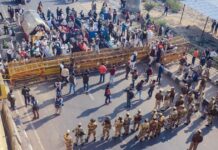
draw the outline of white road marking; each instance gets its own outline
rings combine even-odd
[[[1,0],[0,1],[1,12],[3,13],[4,18],[6,18],[6,13]]]
[[[28,145],[29,149],[29,150],[33,150],[32,145],[30,144]]]
[[[37,133],[35,128],[33,124],[32,123],[31,121],[30,124],[30,125],[33,131],[35,136],[37,139],[37,141],[41,149],[41,150],[45,150],[44,146],[42,144],[39,136],[38,133]],[[17,91],[17,95],[19,96],[19,99],[22,105],[25,105],[23,101],[22,102],[22,98],[20,92]],[[25,108],[25,113],[28,114],[27,108]],[[30,115],[27,116],[28,120],[30,120],[32,119],[28,116]]]
[[[6,88],[6,92],[9,92],[9,86],[7,82],[5,82]],[[18,110],[16,109],[15,108],[15,112],[17,116],[20,116],[20,114]],[[29,139],[29,138],[25,130],[23,130],[23,132],[26,138]],[[30,143],[28,144],[29,150],[33,150],[32,145]],[[15,124],[15,126],[16,126],[16,125]]]
[[[89,93],[90,94],[88,94],[91,100],[94,101],[95,99],[93,95]]]

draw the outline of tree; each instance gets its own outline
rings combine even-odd
[[[147,10],[149,12],[157,5],[153,2],[147,2],[144,4],[145,10]]]

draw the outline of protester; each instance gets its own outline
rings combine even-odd
[[[196,48],[193,53],[192,62],[193,67],[195,64],[196,57],[197,59],[199,55],[199,52]]]
[[[31,101],[32,105],[32,111],[34,115],[33,120],[35,119],[39,119],[39,108],[38,103],[34,96],[30,96]]]
[[[164,68],[163,64],[161,64],[158,69],[157,82],[160,84],[161,79],[162,75],[163,71],[164,73]]]
[[[125,67],[125,80],[131,71],[132,77],[132,82],[129,88],[125,90],[127,95],[126,100],[127,111],[132,108],[132,101],[134,97],[134,86],[140,100],[144,88],[148,88],[148,98],[152,97],[156,85],[159,92],[155,93],[155,107],[151,114],[151,118],[141,123],[143,116],[141,109],[134,115],[132,122],[130,112],[126,113],[125,117],[117,117],[114,125],[115,137],[119,137],[122,135],[128,135],[131,124],[133,124],[133,131],[140,130],[136,138],[142,141],[154,138],[161,134],[162,129],[173,129],[184,123],[187,125],[191,123],[193,114],[199,110],[199,106],[202,114],[207,120],[207,127],[213,124],[217,108],[215,99],[207,100],[204,96],[206,86],[206,82],[209,77],[209,70],[212,66],[211,57],[213,53],[206,49],[200,56],[197,49],[194,51],[192,61],[192,69],[190,66],[184,53],[180,62],[180,67],[179,71],[184,79],[184,86],[181,82],[181,94],[176,92],[175,88],[171,86],[167,89],[162,90],[156,82],[160,83],[164,68],[162,62],[158,68],[157,81],[153,79],[149,82],[150,77],[154,74],[151,64],[155,58],[157,63],[163,61],[162,56],[166,54],[171,46],[163,39],[151,43],[150,63],[148,61],[148,68],[145,72],[147,81],[150,85],[143,87],[145,80],[141,80],[135,85],[139,76],[137,69],[135,65],[138,57],[136,52],[132,53],[130,60]],[[96,4],[93,0],[92,5],[92,10],[89,11],[87,20],[83,12],[77,14],[77,12],[69,6],[66,7],[66,14],[61,8],[57,8],[56,16],[48,9],[47,14],[47,18],[43,17],[43,6],[41,1],[37,8],[38,12],[43,19],[50,23],[51,33],[46,33],[44,37],[32,43],[22,40],[18,49],[20,56],[24,59],[29,57],[29,50],[32,54],[31,57],[48,57],[44,52],[48,43],[52,45],[48,49],[52,49],[53,56],[67,55],[79,50],[90,51],[88,50],[97,51],[96,55],[101,55],[99,48],[103,48],[104,40],[108,44],[111,39],[117,41],[118,48],[122,46],[125,48],[139,47],[147,43],[150,32],[152,28],[156,28],[154,23],[151,22],[149,13],[145,18],[139,11],[137,18],[134,19],[134,14],[128,11],[124,12],[124,19],[120,18],[117,11],[112,9],[104,2],[102,8],[102,12],[97,15],[96,8]],[[80,64],[70,59],[70,66],[61,61],[60,68],[60,74],[62,78],[58,79],[55,83],[56,96],[55,101],[56,114],[60,115],[64,104],[63,99],[62,90],[64,85],[69,83],[69,94],[76,94],[76,75],[79,76],[81,72],[76,69]],[[34,119],[39,118],[39,105],[35,98],[29,94],[30,89],[24,86],[22,90],[22,95],[24,96],[26,107],[30,100],[31,100]],[[111,87],[114,83],[114,79],[118,67],[113,66],[109,69],[110,77],[110,81],[104,90],[105,104],[111,103]],[[96,140],[97,120],[91,119],[88,125],[88,133],[86,141],[88,141],[92,134],[95,142]],[[103,121],[103,139],[108,140],[111,127],[111,120],[107,115]],[[75,132],[76,140],[75,145],[77,145],[79,140],[83,144],[83,138],[85,133],[80,122],[77,127],[72,131]],[[82,75],[83,87],[87,95],[89,89],[89,81],[90,75],[87,69]],[[64,137],[66,149],[73,149],[73,141],[68,130]],[[105,82],[105,75],[108,69],[104,64],[101,64],[98,69],[100,75],[100,79],[99,83]],[[189,149],[196,149],[201,140],[195,137],[200,136],[200,131],[198,131],[198,135],[194,135]],[[12,90],[8,94],[8,99],[13,110],[15,109],[15,97]],[[160,26],[158,33],[161,36],[171,37],[164,27]],[[140,21],[143,28],[133,30],[131,26],[135,20]],[[8,59],[10,61],[15,59],[14,52],[15,47],[7,51]],[[126,0],[121,0],[122,8],[125,8]],[[11,28],[7,24],[5,32],[11,32]],[[196,58],[200,58],[200,66],[196,66]],[[164,15],[168,13],[168,7],[166,4]],[[10,10],[11,19],[14,11]],[[122,134],[122,128],[124,128],[124,134]],[[163,109],[160,108],[163,102]],[[79,34],[77,35],[67,35],[69,34]],[[200,81],[198,89],[196,87]],[[92,34],[90,31],[97,32]],[[177,99],[176,94],[180,95]],[[39,54],[35,55],[37,50]],[[214,25],[213,30],[217,27]],[[163,110],[163,114],[159,112]]]
[[[154,80],[153,79],[150,83],[148,93],[148,98],[151,98],[155,87],[156,81]]]
[[[64,105],[63,102],[63,98],[61,96],[57,96],[57,99],[56,97],[55,101],[56,115],[60,115],[62,111],[62,106]]]
[[[131,68],[128,62],[125,67],[126,74],[125,75],[125,79],[128,79],[128,76],[131,70]]]
[[[137,52],[135,52],[131,55],[130,62],[131,69],[134,69],[135,67],[135,65],[137,61]]]
[[[135,82],[138,78],[138,72],[135,68],[132,73],[132,85],[133,89],[135,86]]]
[[[99,83],[104,83],[105,81],[105,75],[107,71],[107,70],[106,66],[102,63],[99,67],[99,71],[100,77]]]
[[[163,15],[166,15],[167,16],[169,8],[167,4],[165,4],[164,11]]]
[[[127,101],[126,106],[127,108],[131,108],[131,102],[134,97],[134,95],[132,87],[130,85],[130,87],[126,89],[127,95],[127,99],[126,103]]]
[[[135,94],[139,94],[139,99],[142,99],[141,95],[142,93],[144,80],[141,80],[136,86],[137,93]]]
[[[62,87],[63,89],[61,79],[59,79],[55,82],[56,92],[56,97],[63,95],[62,94]]]
[[[113,85],[116,71],[115,65],[112,65],[114,66],[110,69],[109,73],[110,71],[110,84]]]
[[[83,79],[83,83],[84,91],[87,93],[89,89],[89,72],[87,70],[83,73],[82,77]]]
[[[151,66],[152,65],[149,65],[147,70],[146,71],[146,81],[149,82],[149,79],[152,74],[153,74],[153,70]]]
[[[105,97],[105,104],[111,103],[111,95],[110,84],[107,84],[105,90],[105,95],[104,93]]]
[[[70,73],[72,74],[69,76],[69,94],[73,94],[71,93],[75,94],[76,92],[76,87],[77,81],[75,76],[74,73]]]
[[[64,83],[68,83],[69,73],[69,69],[65,67],[61,70],[62,83],[63,82]]]

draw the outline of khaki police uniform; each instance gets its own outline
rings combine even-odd
[[[69,133],[65,133],[64,135],[64,139],[66,148],[66,150],[73,150],[73,142],[72,138]]]
[[[140,127],[139,134],[135,137],[139,140],[142,141],[146,138],[148,138],[149,130],[149,122],[145,122],[141,124]]]
[[[130,116],[128,115],[126,115],[125,119],[124,117],[123,127],[125,132],[123,133],[126,135],[130,134],[129,133],[130,126],[131,120]]]
[[[96,140],[96,131],[97,125],[96,121],[91,119],[88,125],[88,135],[86,141],[87,143],[91,135],[93,135],[94,139],[95,142]]]
[[[114,123],[115,131],[115,137],[120,137],[121,135],[122,128],[123,126],[123,122],[122,118],[117,118],[119,119],[115,120],[115,125]]]
[[[83,138],[85,134],[85,133],[82,127],[80,126],[77,127],[72,131],[75,132],[76,142],[75,140],[75,145],[77,145],[80,139],[80,143],[83,144],[85,144],[83,142]]]
[[[110,120],[106,120],[102,123],[103,129],[103,134],[102,138],[103,140],[106,136],[106,139],[108,139],[110,135],[111,124]]]

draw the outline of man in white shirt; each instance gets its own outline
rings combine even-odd
[[[64,68],[61,70],[61,74],[62,80],[63,82],[68,83],[69,71],[69,69],[68,68]]]
[[[135,65],[137,61],[137,52],[135,52],[131,55],[130,60],[130,64],[132,69],[136,68],[135,67]]]

